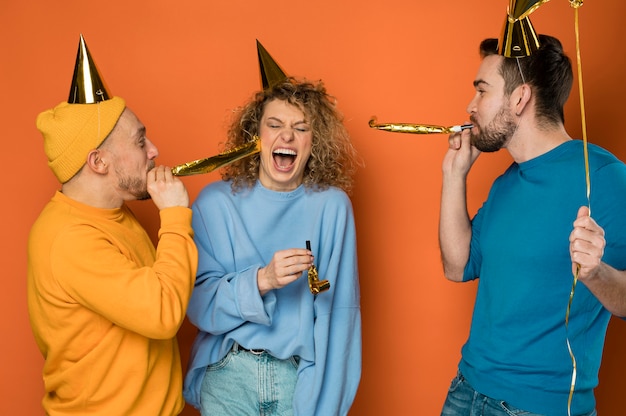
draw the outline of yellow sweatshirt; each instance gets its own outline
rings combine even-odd
[[[45,393],[42,403],[48,415],[82,415],[131,416],[176,415],[182,411],[182,372],[176,334],[183,321],[195,278],[198,256],[191,227],[191,210],[182,206],[160,210],[161,224],[157,249],[128,207],[116,209],[100,209],[80,204],[58,191],[44,209],[32,227],[28,244],[28,304],[31,323],[36,341],[45,359],[43,374]]]

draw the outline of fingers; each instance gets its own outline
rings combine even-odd
[[[162,165],[152,168],[148,173],[148,180],[152,179],[154,181],[167,181],[173,179],[179,179],[175,178],[171,171],[171,168]]]
[[[588,207],[583,206],[578,211],[576,220],[574,222],[574,228],[570,235],[570,253],[574,269],[579,266],[579,277],[584,278],[594,275],[596,269],[600,266],[604,252],[606,241],[604,237],[604,231],[589,215],[589,211]]]
[[[449,144],[449,148],[453,150],[459,150],[461,147],[462,141],[462,137],[465,133],[463,130],[463,132],[451,134],[448,139]]]
[[[471,139],[470,130],[466,129],[459,133],[452,134],[448,137],[449,151],[457,151],[469,157],[475,149],[471,144]]]
[[[159,166],[150,170],[147,175],[147,187],[153,201],[157,206],[160,209],[176,206],[182,206],[187,207],[189,204],[189,199],[187,191],[181,180],[173,175],[170,167],[164,166]]]
[[[167,183],[168,179],[172,177],[170,169],[165,166],[157,166],[150,170],[147,175],[148,179],[148,187],[152,189],[155,193],[156,191],[163,190]],[[169,170],[170,177],[166,176]]]
[[[260,270],[257,280],[260,292],[263,293],[273,289],[279,289],[287,285],[300,278],[305,270],[309,269],[313,263],[313,257],[311,251],[304,249],[290,249],[276,252],[269,264]]]
[[[459,177],[459,176],[463,177],[467,175],[473,164],[481,152],[471,144],[471,139],[470,130],[466,129],[461,132],[450,135],[448,139],[449,147],[444,157],[442,167],[444,176]]]
[[[288,276],[300,273],[309,268],[313,262],[313,257],[311,252],[305,249],[290,249],[275,253],[275,268],[277,276],[280,277]]]
[[[604,235],[604,231],[589,214],[589,207],[583,206],[578,209],[577,217],[573,224],[574,228],[570,237],[570,241],[577,239],[596,241],[601,238],[603,241]]]

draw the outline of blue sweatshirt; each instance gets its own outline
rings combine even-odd
[[[277,192],[266,189],[258,182],[252,189],[245,189],[233,194],[230,182],[218,181],[205,187],[193,205],[193,226],[199,253],[198,275],[188,310],[188,318],[199,330],[192,351],[184,388],[185,399],[194,406],[200,408],[200,390],[205,367],[222,359],[236,342],[250,349],[264,349],[280,360],[299,355],[298,379],[294,396],[294,415],[346,415],[356,394],[361,372],[361,323],[355,228],[351,203],[345,192],[333,187],[323,191],[308,190],[301,186],[292,192]],[[310,242],[320,280],[329,279],[330,289],[314,297],[309,290],[306,273],[299,279],[286,287],[260,295],[257,284],[257,271],[268,264],[276,251],[292,248],[305,248],[306,240]]]
[[[569,251],[569,237],[580,206],[587,205],[584,154],[581,140],[571,140],[538,157],[520,164],[514,163],[493,185],[487,200],[472,221],[471,256],[465,271],[464,280],[480,278],[469,339],[463,348],[460,370],[477,391],[525,410],[547,415],[566,415],[573,369],[573,364],[567,348],[569,338],[577,363],[577,375],[571,410],[576,415],[593,411],[595,404],[593,389],[598,385],[598,372],[610,314],[581,281],[576,286],[566,331],[566,313],[573,281],[571,258]],[[605,150],[590,144],[589,153],[591,192],[591,216],[605,230],[607,243],[603,261],[620,270],[626,268],[626,166]]]

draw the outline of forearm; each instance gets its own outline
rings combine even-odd
[[[617,269],[607,263],[603,259],[608,258],[614,264],[624,265],[623,258],[623,250],[617,251],[610,249],[610,253],[605,252],[607,245],[604,229],[598,225],[594,219],[590,217],[589,207],[583,206],[579,208],[572,232],[570,236],[570,253],[572,260],[572,270],[609,312],[617,316],[626,317],[626,271]],[[610,228],[622,230],[624,225],[617,223]],[[623,243],[614,243],[613,247],[623,247]]]
[[[463,276],[464,269],[469,257],[471,237],[472,232],[470,219],[467,211],[466,194],[466,183],[464,177],[451,177],[448,175],[444,175],[443,181],[440,214],[439,233],[439,241],[444,273],[447,279],[455,281],[461,281]]]
[[[201,330],[210,333],[219,335],[232,331],[247,322],[253,322],[262,325],[270,325],[276,302],[276,295],[270,292],[263,299],[258,292],[255,278],[258,267],[251,267],[239,272],[218,275],[214,272],[206,273],[203,269],[200,273],[190,300],[187,315],[192,323]]]
[[[609,311],[613,314],[619,317],[626,317],[626,271],[618,270],[605,263],[601,263],[596,274],[583,280],[581,280],[603,305]]]

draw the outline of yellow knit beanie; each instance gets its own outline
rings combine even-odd
[[[70,104],[63,102],[52,109],[40,113],[37,118],[36,124],[44,139],[44,149],[48,159],[48,165],[61,183],[65,183],[75,175],[86,162],[87,156],[90,151],[99,147],[113,129],[125,108],[125,100],[119,97],[115,97],[97,103],[85,104]]]

